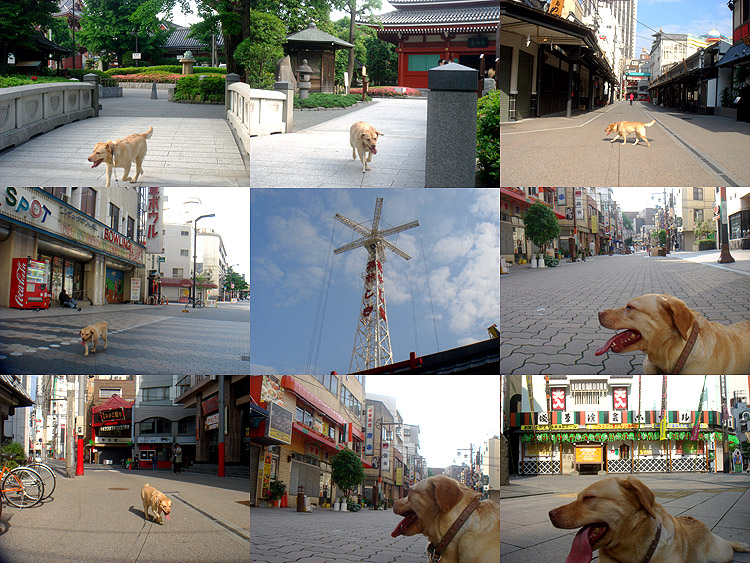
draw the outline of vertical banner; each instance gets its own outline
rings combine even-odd
[[[390,472],[390,464],[389,460],[390,456],[390,442],[381,442],[381,467],[383,472]]]
[[[147,210],[146,233],[146,253],[159,254],[163,253],[163,239],[162,235],[163,227],[162,213],[163,205],[161,187],[147,187]]]
[[[366,433],[365,448],[365,455],[370,455],[371,457],[374,453],[374,407],[371,406],[367,408]]]
[[[556,188],[557,192],[557,204],[560,206],[565,206],[566,204],[566,188],[564,187],[558,187]]]
[[[691,433],[690,440],[695,441],[699,439],[699,435],[700,421],[702,417],[703,401],[705,390],[707,375],[704,375],[704,382],[700,398],[694,425]]]
[[[574,203],[575,207],[576,219],[583,221],[584,217],[583,208],[582,192],[582,188],[574,188]]]
[[[667,440],[666,434],[668,414],[667,411],[667,404],[666,400],[667,394],[667,375],[663,375],[662,394],[661,412],[660,431],[660,441]]]
[[[131,278],[130,281],[131,285],[130,286],[130,302],[139,302],[141,299],[141,278]]]
[[[535,414],[533,394],[533,389],[532,376],[527,374],[527,388],[529,400],[530,408],[531,420],[532,430],[535,443],[536,441],[536,427]]]
[[[549,375],[545,375],[545,386],[546,402],[547,422],[550,426],[553,422],[551,416],[551,399],[550,394]],[[550,427],[550,433],[551,431],[551,425]]]

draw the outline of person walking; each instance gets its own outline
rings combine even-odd
[[[632,92],[629,96],[630,103],[631,107],[633,102],[634,96],[634,95]]]
[[[176,443],[173,452],[173,472],[178,474],[181,473],[181,469],[183,458],[183,453],[180,445]]]
[[[590,252],[590,256],[593,256],[595,251],[595,243],[593,239],[592,239],[589,244]]]

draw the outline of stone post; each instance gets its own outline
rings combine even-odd
[[[99,75],[92,73],[84,75],[83,81],[91,84],[94,86],[92,94],[92,105],[95,112],[94,116],[97,117],[99,116]]]
[[[229,87],[233,84],[240,81],[240,76],[235,73],[230,73],[226,75],[225,84],[225,109],[229,112],[231,105],[231,100],[230,96]]]
[[[286,81],[277,81],[274,85],[274,90],[282,93],[286,95],[286,99],[284,105],[282,120],[285,124],[285,133],[289,133],[293,132],[293,120],[294,98],[294,84]]]
[[[428,86],[429,90],[427,114],[426,141],[425,187],[475,187],[476,163],[476,149],[477,87],[478,75],[477,70],[455,63],[433,68],[428,71]]]

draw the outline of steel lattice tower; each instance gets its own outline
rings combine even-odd
[[[410,260],[411,256],[385,239],[385,237],[419,226],[418,220],[384,230],[378,230],[383,201],[380,197],[376,199],[375,210],[371,228],[366,227],[338,214],[334,218],[354,230],[361,238],[334,250],[335,255],[360,247],[367,248],[368,258],[363,276],[364,284],[360,313],[349,371],[360,371],[393,363],[393,358],[387,320],[385,290],[382,265],[386,261],[385,248],[406,260]]]

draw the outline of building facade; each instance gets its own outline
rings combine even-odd
[[[224,275],[228,266],[226,249],[225,249],[221,235],[213,230],[203,229],[199,229],[197,235],[197,256],[202,259],[198,266],[197,274],[206,274],[211,285],[207,286],[204,298],[217,299],[220,297],[220,289]]]
[[[729,239],[730,248],[746,249],[750,249],[750,188],[744,187],[742,188],[727,188],[727,208],[729,227]]]
[[[403,496],[404,486],[404,457],[405,450],[403,438],[403,419],[398,411],[393,397],[367,394],[367,436],[373,430],[372,457],[371,468],[365,468],[364,499],[374,506],[392,506],[393,502]]]
[[[714,188],[697,187],[699,188],[677,188],[675,195],[675,205],[677,240],[682,250],[698,251],[699,249],[695,232],[696,225],[705,221],[712,221],[715,202]]]
[[[98,376],[87,378],[85,404],[86,422],[84,432],[85,440],[84,459],[91,463],[119,465],[125,460],[133,456],[131,445],[133,425],[133,408],[135,396],[135,376],[131,375],[111,376]]]
[[[748,72],[750,65],[750,2],[746,0],[730,0],[726,5],[732,12],[733,28],[732,46],[717,64],[718,67],[728,69],[733,81],[722,92],[726,91],[727,99],[733,101],[724,110],[723,116],[734,118],[739,121],[750,122],[750,72]],[[735,105],[734,100],[739,97],[739,101]]]
[[[191,224],[185,224],[163,223],[163,238],[164,254],[148,254],[149,269],[157,271],[160,277],[162,296],[166,297],[170,302],[187,303],[189,298],[192,285],[193,253],[193,233]]]

